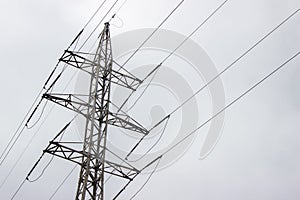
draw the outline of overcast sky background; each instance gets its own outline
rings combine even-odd
[[[300,155],[300,130],[299,126],[300,114],[300,58],[297,58],[232,107],[227,110],[222,136],[212,153],[205,160],[199,160],[200,148],[207,128],[199,132],[197,138],[183,157],[171,166],[154,174],[151,180],[136,198],[145,200],[156,199],[200,199],[211,200],[228,199],[263,200],[267,199],[278,200],[288,199],[295,200],[300,198]],[[1,104],[0,151],[2,151],[19,124],[62,53],[99,5],[100,1],[66,0],[62,1],[56,0],[0,0],[0,40],[1,70],[0,77]],[[225,7],[196,34],[192,37],[207,53],[220,71],[289,15],[300,7],[300,0],[229,0]],[[231,102],[236,97],[297,52],[300,46],[300,13],[289,21],[222,77],[227,103]],[[154,28],[179,1],[172,0],[166,1],[129,0],[118,14],[124,22],[122,29],[112,26],[111,31],[113,36],[129,30],[144,28]],[[9,199],[55,133],[70,117],[60,122],[55,115],[60,113],[58,108],[49,118],[49,123],[35,139],[21,161],[0,191],[1,199]],[[187,0],[176,14],[162,27],[187,35],[223,1]],[[55,189],[72,167],[67,161],[55,161],[42,179],[32,184],[26,183],[15,199],[48,199]],[[0,168],[0,177],[2,181],[34,131],[25,131],[16,148]],[[60,190],[54,199],[74,199],[78,175],[78,169]],[[129,194],[133,194],[146,179],[143,175],[129,190]],[[128,199],[125,194],[121,199]]]

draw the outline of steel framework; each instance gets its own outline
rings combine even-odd
[[[84,100],[81,95],[71,94],[64,94],[44,93],[43,98],[69,109],[84,116],[86,120],[85,127],[84,139],[82,143],[83,149],[76,149],[69,146],[67,142],[58,141],[57,139],[65,130],[69,125],[68,123],[49,144],[43,153],[48,153],[73,162],[79,164],[81,168],[79,178],[76,195],[76,200],[84,200],[88,199],[97,200],[104,200],[104,188],[105,174],[109,174],[115,176],[128,180],[127,184],[118,192],[114,198],[118,197],[125,188],[141,171],[136,168],[109,150],[106,145],[108,130],[108,126],[112,125],[139,133],[144,136],[150,132],[135,120],[123,112],[113,112],[109,109],[111,104],[110,97],[111,85],[116,84],[133,91],[143,82],[129,73],[122,73],[113,69],[113,62],[109,23],[105,23],[104,29],[99,36],[100,40],[96,51],[93,55],[93,59],[86,58],[91,54],[66,50],[60,60],[68,65],[79,69],[86,72],[90,75],[90,82],[88,100]],[[106,153],[108,152],[120,159],[122,164],[106,159]],[[148,167],[153,161],[147,165]]]

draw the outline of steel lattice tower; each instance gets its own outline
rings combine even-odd
[[[149,131],[125,113],[119,110],[113,113],[110,109],[111,102],[110,97],[111,84],[116,84],[133,91],[143,82],[130,74],[125,74],[113,69],[113,64],[112,51],[109,27],[109,23],[105,23],[105,27],[99,36],[100,40],[96,51],[93,55],[93,59],[87,59],[87,53],[66,50],[60,60],[68,65],[84,71],[90,75],[90,82],[88,100],[83,100],[81,96],[76,94],[64,94],[44,93],[43,98],[58,104],[84,116],[86,120],[83,144],[83,148],[80,150],[70,147],[69,143],[58,141],[57,138],[66,130],[70,123],[65,126],[49,144],[43,153],[48,153],[71,161],[80,165],[80,172],[76,195],[76,200],[85,200],[89,199],[96,200],[104,200],[104,184],[105,174],[108,174],[126,179],[128,180],[127,184],[116,194],[115,199],[141,171],[137,169],[116,155],[123,162],[116,162],[106,159],[106,151],[114,155],[114,153],[107,148],[106,143],[108,131],[108,126],[112,125],[139,133],[143,136],[147,135]],[[146,166],[153,164],[153,161]],[[33,171],[34,167],[28,175]]]
[[[84,138],[83,151],[88,153],[82,159],[82,163],[77,191],[77,199],[85,199],[84,197],[88,195],[92,196],[95,199],[103,199],[104,177],[104,168],[106,140],[108,123],[109,106],[111,82],[112,62],[112,55],[108,23],[105,28],[100,37],[100,42],[94,58],[94,62],[97,65],[92,66],[90,86],[87,115],[86,118],[86,125]],[[100,76],[102,78],[98,80]]]

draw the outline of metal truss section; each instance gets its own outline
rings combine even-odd
[[[105,27],[100,36],[99,44],[91,66],[90,73],[91,71],[90,81],[90,85],[88,103],[86,115],[86,121],[83,145],[83,151],[84,153],[81,162],[81,167],[76,196],[76,200],[83,200],[87,199],[100,200],[104,200],[104,192],[105,156],[105,152],[108,122],[107,124],[109,109],[109,104],[111,83],[112,63],[112,55],[109,28],[109,24],[106,22]]]
[[[84,115],[85,117],[87,116],[85,111],[87,110],[90,105],[85,101],[81,98],[79,98],[83,95],[69,94],[50,94],[47,93],[43,94],[43,98],[44,98],[57,104],[64,107],[69,109],[77,113]]]
[[[129,76],[131,75],[124,74],[114,70],[112,73],[112,77],[111,82],[124,87],[130,89],[134,91],[139,87],[142,82],[141,80],[135,77]]]
[[[67,94],[44,94],[43,97],[53,102],[69,109],[73,111],[83,115],[84,117],[88,117],[90,115],[86,113],[90,105],[81,98],[79,97],[83,95]],[[150,132],[139,123],[131,117],[128,115],[124,113],[115,113],[109,112],[109,117],[108,124],[119,127],[146,135]],[[97,113],[96,111],[97,116],[96,119],[100,120],[101,115],[97,115],[107,108],[101,108],[100,103],[100,101],[99,103],[97,99]]]
[[[62,143],[53,141],[51,141],[50,140],[49,145],[44,151],[46,153],[51,154],[64,159],[71,161],[80,165],[81,165],[81,161],[84,155],[85,156],[86,156],[83,151],[79,151],[64,145]]]
[[[82,70],[90,74],[90,75],[94,75],[91,72],[91,68],[97,65],[97,63],[85,57],[87,56],[91,56],[96,54],[92,54],[80,52],[75,52],[68,50],[66,50],[62,57],[59,60],[69,65]],[[115,70],[112,70],[111,75],[111,82],[118,85],[132,90],[135,91],[136,89],[142,82],[141,80],[131,74],[125,74]],[[103,67],[100,72],[101,72],[100,75],[103,76]]]
[[[66,142],[58,141],[58,137],[63,134],[71,122],[67,124],[49,144],[42,154],[50,154],[80,165],[80,171],[75,200],[104,200],[104,184],[108,174],[126,180],[126,184],[117,194],[114,198],[115,199],[141,171],[134,167],[125,160],[108,149],[106,145],[108,130],[110,125],[129,130],[141,134],[146,135],[150,132],[139,123],[124,112],[120,112],[114,113],[110,110],[110,106],[115,106],[110,99],[111,84],[116,84],[134,91],[142,82],[124,69],[127,75],[112,69],[113,63],[109,27],[107,22],[99,37],[100,38],[98,46],[94,54],[84,54],[67,50],[59,60],[90,74],[89,94],[70,94],[48,93],[43,94],[43,98],[48,100],[82,115],[85,119],[85,128],[83,141],[79,142]],[[28,175],[29,176],[41,158],[40,158]]]
[[[64,142],[50,141],[48,146],[44,151],[44,152],[49,154],[54,155],[63,159],[68,160],[77,164],[81,166],[85,164],[80,162],[84,156],[85,157],[91,156],[91,159],[94,164],[97,164],[93,162],[100,158],[98,158],[94,155],[88,155],[88,153],[81,150],[77,150],[64,145]],[[110,161],[106,160],[103,162],[107,165],[104,166],[104,172],[110,174],[132,181],[134,177],[140,173],[140,170],[137,169],[125,161],[126,160],[119,159],[122,164],[118,164],[115,162]],[[99,163],[100,167],[103,163]],[[85,167],[87,166],[82,166]]]
[[[150,132],[149,131],[136,121],[128,115],[127,114],[117,113],[110,113],[110,117],[111,116],[108,121],[109,124],[119,127],[136,132],[138,132],[142,134],[146,135]]]

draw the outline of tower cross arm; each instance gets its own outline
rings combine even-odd
[[[81,165],[81,161],[84,156],[86,156],[86,154],[82,151],[76,150],[65,145],[62,144],[64,143],[54,141],[50,141],[48,146],[44,151],[44,152],[70,161],[78,164]]]
[[[131,117],[128,115],[124,113],[114,113],[110,112],[109,115],[108,124],[109,124],[122,128],[140,133],[144,135],[146,135],[150,132],[148,130],[135,120]]]
[[[48,146],[44,151],[44,153],[47,153],[58,157],[76,163],[80,165],[84,165],[85,164],[80,161],[84,158],[90,157],[91,160],[96,162],[97,159],[99,162],[99,158],[95,155],[79,150],[66,146],[63,142],[51,141],[50,141]],[[119,164],[112,161],[107,160],[103,161],[105,162],[104,172],[110,174],[123,178],[130,180],[131,180],[140,173],[140,170],[139,170],[123,161],[124,164],[119,163]],[[97,165],[102,165],[101,162]]]
[[[92,56],[96,55],[95,54],[79,52],[69,51],[71,50],[65,50],[65,52],[61,58],[58,60],[65,63],[71,66],[79,69],[91,75],[93,75],[91,72],[92,67],[97,66],[98,66],[103,70],[104,70],[103,66],[102,66],[95,62],[90,59],[86,58],[88,55]],[[111,82],[118,85],[131,90],[135,91],[138,86],[142,83],[142,80],[127,72],[126,73],[122,73],[116,70],[112,69],[111,74]],[[103,77],[98,77],[101,78]]]
[[[69,94],[54,94],[47,93],[43,94],[43,98],[44,98],[57,104],[64,107],[69,109],[75,112],[83,115],[86,116],[86,113],[83,111],[86,111],[88,109],[89,105],[86,101],[82,99],[83,95]]]
[[[120,86],[130,89],[134,91],[142,84],[142,80],[141,80],[136,77],[129,74],[124,74],[118,71],[114,70],[112,70],[111,77],[111,82]]]

